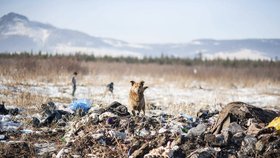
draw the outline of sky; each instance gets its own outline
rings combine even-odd
[[[256,38],[280,38],[280,0],[0,0],[0,17],[10,12],[18,13],[26,16],[31,20],[51,24],[57,27],[71,29],[81,31],[93,36],[114,38],[134,43],[185,43],[192,40],[205,38],[212,39],[233,39]]]

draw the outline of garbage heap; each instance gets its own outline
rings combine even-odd
[[[182,158],[186,157],[193,158],[204,158],[219,157],[223,158],[232,157],[280,157],[280,121],[279,112],[263,109],[241,102],[233,102],[228,104],[220,111],[200,110],[195,118],[184,114],[174,116],[168,114],[161,110],[149,110],[146,116],[131,116],[126,106],[114,101],[113,103],[106,107],[93,106],[89,109],[77,108],[74,114],[61,110],[56,109],[54,104],[50,103],[41,106],[44,111],[41,118],[33,118],[32,123],[35,132],[24,134],[17,132],[11,132],[0,130],[1,134],[8,138],[5,143],[0,143],[0,155],[4,155],[12,157],[91,157],[108,157],[155,158]],[[12,140],[22,140],[20,141],[10,141]]]
[[[176,116],[172,116],[162,112],[151,111],[149,115],[144,117],[138,116],[131,116],[128,112],[126,107],[116,101],[106,108],[92,108],[87,115],[76,121],[71,123],[64,136],[66,142],[64,147],[57,154],[58,157],[68,156],[77,157],[132,157],[138,158],[142,157],[146,158],[165,157],[192,157],[190,158],[200,157],[280,157],[279,117],[278,119],[279,114],[274,111],[266,110],[240,102],[229,103],[221,112],[210,112],[206,110],[200,110],[196,119],[184,114]],[[275,123],[269,126],[266,125],[273,120]]]

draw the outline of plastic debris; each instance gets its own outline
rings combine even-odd
[[[2,104],[0,104],[0,115],[6,115],[10,114],[11,115],[15,115],[19,114],[19,109],[18,108],[10,109],[6,109],[5,104],[5,102],[2,102]]]
[[[144,137],[149,135],[151,133],[149,131],[143,128],[143,130],[142,128],[139,132],[139,136]]]
[[[187,115],[183,114],[175,116],[157,112],[151,111],[147,111],[147,116],[131,116],[126,110],[128,109],[122,104],[114,101],[111,105],[101,107],[97,105],[86,113],[81,109],[76,110],[76,114],[70,114],[66,112],[58,110],[54,103],[44,105],[42,116],[33,117],[33,126],[41,128],[29,130],[25,124],[19,121],[19,123],[25,125],[12,131],[2,131],[0,137],[0,154],[10,154],[11,157],[19,157],[18,153],[23,151],[21,154],[27,157],[131,157],[135,158],[142,157],[148,158],[161,157],[172,157],[176,158],[187,157],[191,158],[202,157],[280,157],[280,139],[275,127],[265,127],[266,120],[260,115],[267,114],[265,110],[256,108],[254,106],[240,105],[239,101],[236,106],[228,105],[233,107],[226,116],[223,109],[218,115],[203,111],[201,117],[194,119]],[[17,123],[14,119],[21,119],[21,117],[14,117],[10,115],[0,115],[0,129],[3,129],[4,122],[12,122]],[[19,137],[26,142],[16,143],[12,145],[4,144],[14,141]],[[219,128],[217,133],[211,130]],[[11,151],[20,149],[20,152],[13,152]],[[220,128],[218,123],[223,123]],[[84,113],[81,118],[80,112]]]
[[[91,107],[92,102],[88,99],[79,99],[74,101],[69,105],[71,106],[69,106],[71,110],[75,111],[79,109],[81,109],[85,112],[87,113]]]
[[[272,127],[274,127],[279,134],[280,134],[280,117],[278,117],[274,118],[268,125],[267,128]]]
[[[235,122],[233,122],[229,124],[228,128],[223,129],[222,132],[222,133],[227,132],[231,132],[232,135],[233,133],[233,135],[239,132],[243,132],[244,131],[240,125]]]
[[[207,148],[198,149],[191,153],[188,157],[189,158],[202,158],[206,157],[204,158],[208,157],[210,158],[212,157],[218,157],[217,154],[218,156],[218,152],[221,150],[219,148],[205,147]]]
[[[205,124],[200,124],[195,127],[190,129],[186,135],[186,136],[190,137],[199,136],[203,133],[204,133],[207,127]]]
[[[171,141],[169,141],[166,146],[167,147],[163,147],[163,146],[153,149],[147,154],[143,157],[146,158],[162,157],[170,158],[173,157],[174,151],[175,151],[180,147],[176,146],[172,146],[170,142]]]
[[[116,138],[116,139],[120,139],[124,140],[126,137],[126,133],[122,132],[114,131],[112,130],[108,132],[110,136]]]
[[[249,156],[253,157],[255,153],[254,154],[255,149],[255,145],[257,141],[257,140],[254,136],[248,135],[249,136],[245,136],[243,142],[242,141],[242,146],[240,151],[239,153],[239,157],[249,157]]]
[[[25,134],[28,134],[33,133],[33,130],[27,129],[22,129],[24,130],[21,130],[19,131]]]
[[[190,121],[193,122],[193,117],[186,114],[182,114],[182,113],[178,116],[185,118],[185,119]]]
[[[253,118],[260,121],[262,123],[268,123],[274,118],[278,115],[275,111],[267,110],[262,109],[242,102],[232,102],[227,105],[219,114],[219,115],[218,119],[214,125],[211,130],[212,133],[218,134],[220,133],[222,129],[227,128],[231,122],[235,122],[238,121],[237,123],[242,126],[246,125],[248,119]]]
[[[12,121],[8,121],[6,122],[2,122],[1,121],[0,128],[1,126],[0,131],[4,132],[2,131],[15,131],[19,129],[22,124],[19,122]]]
[[[0,141],[6,140],[8,138],[4,135],[0,135]]]
[[[106,119],[107,120],[109,118],[116,117],[118,116],[110,112],[105,112],[100,115],[99,116],[99,120],[102,121]]]
[[[115,101],[109,105],[106,109],[106,111],[112,112],[113,113],[119,116],[126,116],[131,114],[129,113],[127,107],[116,101]]]

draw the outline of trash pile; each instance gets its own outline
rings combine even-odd
[[[10,109],[6,109],[5,104],[5,102],[2,102],[2,104],[0,104],[0,115],[9,115],[7,114],[13,115],[17,115],[19,113],[19,109],[18,108]]]
[[[18,113],[19,115],[19,109],[17,108],[10,109],[6,109],[5,104],[3,101],[1,105],[0,103],[0,134],[3,132],[7,131],[11,131],[19,129],[18,128],[21,124],[20,122],[14,121],[11,119],[12,117],[17,115]],[[1,139],[2,141],[5,137],[4,135],[0,135],[0,141]]]
[[[190,158],[207,157],[280,157],[280,119],[279,114],[275,111],[262,109],[242,102],[233,102],[228,104],[220,111],[201,110],[197,113],[197,117],[193,117],[183,114],[173,116],[168,114],[161,110],[151,110],[144,116],[131,116],[126,106],[118,102],[114,102],[105,108],[97,105],[88,107],[91,103],[86,100],[79,100],[70,104],[73,113],[62,110],[58,110],[52,102],[42,105],[43,112],[41,119],[33,117],[32,126],[38,130],[48,128],[43,132],[34,132],[25,137],[25,140],[39,138],[42,134],[50,140],[58,139],[63,141],[59,143],[53,141],[53,144],[49,143],[30,143],[22,141],[20,145],[22,150],[33,154],[36,156],[40,155],[46,157],[54,156],[59,157],[115,157],[148,158],[169,157],[177,158],[186,157]],[[0,154],[4,154],[11,150],[4,151],[3,149],[13,148],[11,143],[4,144],[0,143]]]
[[[58,126],[66,126],[66,122],[69,121],[69,117],[71,116],[71,113],[67,111],[62,110],[58,110],[53,102],[49,102],[46,104],[42,104],[41,108],[42,110],[41,115],[42,115],[41,119],[36,118],[38,117],[33,117],[32,120],[33,127],[41,127],[48,126],[54,122],[57,123]]]

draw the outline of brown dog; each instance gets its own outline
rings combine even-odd
[[[134,81],[130,81],[132,86],[129,93],[129,105],[132,110],[132,113],[135,117],[135,110],[139,111],[137,115],[139,115],[141,110],[142,110],[145,116],[145,104],[144,91],[149,87],[145,86],[144,88],[144,81],[139,82],[141,83],[137,83]]]

